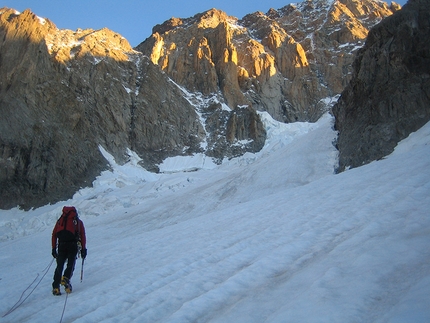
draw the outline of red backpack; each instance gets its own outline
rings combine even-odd
[[[56,227],[57,237],[60,241],[79,241],[79,227],[78,222],[79,220],[77,212],[75,207],[71,206],[72,207],[64,206],[61,217],[57,221]]]

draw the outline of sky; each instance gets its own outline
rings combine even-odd
[[[229,15],[241,18],[247,14],[259,11],[266,13],[270,8],[279,9],[292,2],[296,3],[302,1],[278,0],[263,1],[259,0],[219,0],[215,1],[197,0],[182,1],[164,0],[153,1],[145,0],[90,0],[57,1],[47,0],[1,0],[0,6],[12,8],[21,12],[29,8],[38,16],[50,19],[58,28],[75,30],[79,28],[84,29],[88,28],[99,29],[106,27],[120,34],[128,40],[134,48],[152,34],[152,27],[165,21],[172,17],[183,18],[191,17],[198,13],[214,8],[225,11]],[[403,5],[406,0],[399,0],[398,3]]]
[[[362,323],[426,323],[430,322],[430,162],[430,123],[403,140],[389,157],[334,175],[337,155],[334,145],[333,117],[326,113],[317,123],[278,123],[263,112],[262,116],[268,136],[263,150],[255,154],[249,153],[216,166],[197,155],[192,158],[168,158],[160,167],[166,174],[152,174],[137,166],[138,157],[130,151],[131,161],[120,167],[109,154],[103,151],[113,170],[102,172],[92,187],[79,190],[72,199],[26,212],[16,209],[0,212],[0,322],[129,322],[296,323]],[[84,265],[79,258],[72,280],[73,294],[52,296],[51,286],[54,267],[50,244],[52,229],[64,205],[75,205],[86,227],[88,255]],[[196,166],[198,171],[182,172]]]

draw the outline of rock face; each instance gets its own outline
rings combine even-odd
[[[350,78],[352,57],[365,38],[370,27],[399,9],[398,5],[368,0],[356,1],[313,0],[263,13],[257,12],[238,19],[215,9],[184,19],[174,18],[154,27],[154,34],[133,50],[122,36],[107,29],[95,30],[59,30],[49,19],[43,19],[28,11],[20,13],[8,8],[0,9],[0,191],[0,209],[19,205],[24,208],[35,207],[69,198],[81,187],[89,186],[98,174],[109,166],[99,147],[113,155],[118,163],[126,163],[132,150],[140,156],[142,166],[157,173],[159,164],[165,157],[203,153],[218,162],[248,152],[258,152],[263,146],[267,135],[257,111],[266,111],[279,121],[314,121],[329,108],[326,100],[339,94]]]
[[[398,142],[417,130],[430,120],[430,9],[428,0],[411,0],[398,12],[384,20],[370,31],[365,46],[360,50],[354,63],[354,74],[350,83],[343,92],[338,102],[333,108],[333,112],[336,118],[336,127],[339,132],[338,141],[338,146],[340,154],[339,168],[340,172],[347,167],[356,167],[381,158],[391,153]]]
[[[0,36],[3,42],[0,48],[0,62],[2,69],[0,76],[0,109],[2,117],[0,121],[0,165],[1,169],[0,192],[2,208],[20,205],[24,207],[37,206],[69,197],[81,187],[91,185],[92,180],[108,165],[98,148],[99,144],[113,154],[119,163],[127,160],[127,148],[133,149],[144,157],[144,165],[151,168],[166,155],[180,154],[185,146],[196,149],[203,138],[203,128],[193,106],[183,97],[181,92],[152,64],[141,55],[135,53],[124,38],[107,30],[60,31],[48,20],[41,20],[29,11],[18,14],[13,10],[6,10],[1,13],[2,25]]]
[[[145,56],[131,48],[128,42],[121,36],[109,30],[60,30],[49,20],[40,18],[29,11],[20,13],[3,7],[0,11],[0,101],[0,208],[7,208],[19,205],[24,208],[35,207],[71,197],[79,188],[89,186],[98,174],[107,167],[107,162],[97,147],[102,147],[114,156],[117,162],[122,163],[128,160],[130,148],[142,158],[141,165],[149,170],[158,171],[158,165],[165,157],[203,152],[220,160],[224,157],[239,155],[247,151],[259,151],[264,144],[265,132],[260,119],[254,110],[245,108],[235,112],[222,109],[219,102],[203,101],[213,109],[218,109],[219,118],[213,121],[217,126],[216,133],[220,138],[212,139],[207,135],[204,118],[196,108],[202,103],[190,97]]]
[[[258,12],[250,14],[239,20],[221,11],[214,9],[187,19],[173,18],[153,28],[153,35],[135,48],[145,54],[176,82],[192,92],[199,92],[206,96],[216,96],[232,109],[245,105],[261,111],[267,111],[276,119],[283,122],[304,121],[315,121],[328,109],[324,99],[338,95],[349,82],[352,71],[351,66],[357,49],[364,44],[369,28],[401,8],[393,2],[390,7],[384,2],[365,0],[359,2],[350,0],[333,1],[325,0],[310,0],[296,5],[288,5],[278,10],[272,9],[265,14]]]

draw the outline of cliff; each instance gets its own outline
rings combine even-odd
[[[176,82],[191,92],[199,92],[206,96],[216,96],[233,110],[238,106],[247,105],[258,111],[267,111],[276,119],[283,122],[306,121],[315,121],[330,108],[329,102],[342,91],[351,78],[353,58],[357,51],[364,43],[370,28],[401,7],[393,2],[390,7],[384,2],[365,0],[359,2],[350,0],[333,1],[325,0],[313,0],[295,4],[291,4],[277,10],[271,9],[266,13],[256,12],[239,19],[215,9],[185,19],[173,18],[153,28],[153,35],[135,48],[147,56]]]
[[[356,167],[384,157],[392,152],[397,143],[421,127],[430,120],[430,11],[429,2],[424,0],[410,0],[400,11],[384,20],[372,29],[363,48],[359,50],[354,66],[353,78],[343,92],[338,102],[333,108],[333,112],[336,118],[336,127],[339,132],[337,145],[340,153],[339,171],[349,167]]]

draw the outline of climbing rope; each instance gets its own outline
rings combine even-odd
[[[30,296],[41,282],[45,276],[48,272],[54,260],[53,258],[50,263],[43,271],[44,273],[40,279],[30,292],[25,298],[23,298],[26,291],[30,289],[31,287],[36,281],[39,276],[39,273],[37,274],[35,279],[32,282],[22,293],[20,298],[19,299],[2,317],[4,317],[8,315],[14,311],[24,303],[26,299]]]
[[[60,321],[60,323],[62,323],[63,318],[65,311],[68,297],[68,293],[66,293],[66,296],[63,309]]]

